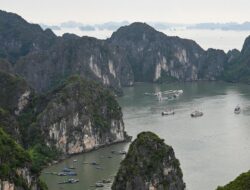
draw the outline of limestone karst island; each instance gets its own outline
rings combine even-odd
[[[65,1],[53,0],[35,1],[1,0],[0,5],[0,190],[250,190],[250,21],[249,12],[250,2],[246,0],[219,1],[175,0],[142,1],[123,0],[91,1],[83,0]]]

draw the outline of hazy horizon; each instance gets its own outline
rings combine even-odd
[[[108,0],[104,2],[101,2],[97,0],[88,1],[84,0],[73,0],[69,2],[56,0],[52,1],[46,0],[42,2],[35,2],[31,0],[27,0],[21,2],[17,0],[1,0],[1,9],[10,12],[17,13],[30,22],[37,23],[54,24],[69,21],[74,21],[86,23],[102,23],[112,21],[123,21],[134,22],[138,21],[143,22],[162,22],[188,24],[213,22],[217,23],[234,22],[242,23],[250,20],[250,17],[248,13],[248,8],[250,5],[250,1],[244,0],[230,1],[230,5],[227,0],[206,0],[202,1],[196,0],[191,0],[184,2],[181,0],[172,1],[168,0],[159,0],[155,1],[145,0],[138,0],[134,1],[130,0],[125,1],[117,0]]]

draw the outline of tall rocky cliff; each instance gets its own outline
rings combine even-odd
[[[150,82],[178,80],[183,81],[208,80],[216,80],[223,70],[223,66],[227,61],[226,55],[223,51],[211,49],[204,51],[198,44],[191,40],[183,39],[176,37],[171,37],[157,31],[145,23],[134,23],[130,25],[122,27],[116,32],[115,31],[108,41],[112,44],[120,47],[126,51],[126,55],[133,70],[135,81],[139,81],[141,82],[146,81]]]
[[[113,143],[125,141],[127,137],[124,126],[121,109],[112,93],[97,83],[84,80],[77,76],[74,76],[69,79],[61,86],[49,93],[45,96],[41,96],[35,99],[32,104],[20,117],[23,126],[28,128],[24,131],[25,135],[25,145],[30,145],[30,142],[36,142],[38,139],[49,147],[55,147],[56,149],[64,154],[75,154],[87,151]]]
[[[231,82],[241,82],[250,84],[250,35],[245,41],[242,49],[241,52],[240,52],[236,50],[229,52],[230,58],[229,62],[225,68],[225,72],[223,74],[224,80]]]
[[[42,95],[36,94],[22,78],[16,75],[0,71],[0,85],[1,89],[0,93],[1,97],[0,104],[0,140],[4,140],[0,144],[0,180],[1,190],[20,189],[19,186],[26,190],[30,189],[39,190],[41,186],[46,187],[37,179],[42,168],[54,160],[68,155],[80,153],[98,148],[107,145],[127,140],[128,136],[125,132],[121,108],[117,102],[113,93],[99,83],[91,81],[84,80],[79,76],[73,76],[63,82],[58,87],[51,91]],[[5,156],[12,156],[13,162],[10,160]],[[23,176],[19,178],[15,177],[16,173]],[[27,160],[27,166],[25,163],[22,159]],[[11,170],[8,168],[14,168],[15,170]]]
[[[0,63],[4,63],[5,66],[0,66],[0,69],[9,70],[24,77],[31,87],[40,92],[45,92],[52,89],[60,84],[61,80],[66,78],[73,74],[77,74],[87,79],[97,80],[101,81],[104,85],[110,87],[117,93],[121,93],[121,86],[130,86],[137,82],[167,82],[175,80],[185,81],[204,80],[217,80],[223,72],[229,56],[220,50],[210,49],[206,51],[193,41],[169,36],[157,31],[145,23],[134,23],[128,26],[121,27],[108,40],[100,40],[89,37],[80,37],[70,34],[66,34],[61,37],[55,36],[51,30],[47,30],[43,31],[38,25],[30,24],[19,16],[12,13],[0,11]]]
[[[173,148],[165,144],[163,140],[156,135],[150,132],[143,132],[137,136],[137,139],[130,145],[129,150],[125,158],[122,162],[119,170],[115,178],[114,182],[112,186],[112,190],[185,190],[185,184],[182,178],[182,173],[179,162],[175,157]]]
[[[32,164],[32,161],[28,153],[19,145],[8,135],[3,131],[0,124],[0,190],[28,190],[32,189],[37,190],[45,190],[46,186],[40,181],[38,177],[38,173],[32,172],[31,168]]]

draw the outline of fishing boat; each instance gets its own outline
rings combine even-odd
[[[236,114],[240,114],[241,110],[240,106],[238,105],[237,105],[234,110],[235,115]]]
[[[195,118],[198,117],[202,117],[203,116],[203,112],[199,111],[195,110],[197,111],[195,111],[191,113],[191,117]]]

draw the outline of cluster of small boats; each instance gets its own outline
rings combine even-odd
[[[77,173],[72,170],[76,168],[72,166],[73,167],[66,167],[61,170],[61,172],[46,172],[46,174],[50,174],[60,176],[77,176]],[[104,187],[106,183],[107,184],[111,183],[113,181],[110,179],[104,179],[102,180],[97,182],[91,187],[96,187],[96,188],[100,187]],[[79,181],[79,179],[78,179],[71,178],[67,179],[58,183],[59,184],[71,184],[78,183]],[[102,170],[105,168],[101,167],[100,163],[95,162],[97,161],[93,161],[91,162],[85,162],[82,164],[88,164],[93,166],[97,169]],[[117,151],[118,150],[113,150],[112,149],[111,154],[118,155],[126,155],[127,152],[123,150]],[[108,158],[112,158],[113,157],[109,155]],[[73,162],[77,162],[77,160],[73,160]]]
[[[183,95],[183,90],[169,90],[165,91],[161,91],[154,93],[147,93],[149,92],[144,93],[144,95],[151,96],[156,96],[159,102],[160,101],[167,100],[171,100],[175,99],[181,95],[182,93]]]

